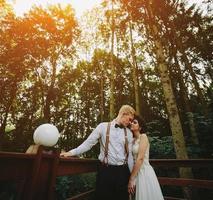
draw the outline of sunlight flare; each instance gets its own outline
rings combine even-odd
[[[64,5],[71,4],[75,10],[76,14],[78,17],[82,15],[85,11],[97,5],[102,1],[100,0],[8,0],[13,6],[16,15],[20,16],[29,11],[32,6],[34,5],[38,6],[40,5],[44,7],[51,4],[59,4]]]

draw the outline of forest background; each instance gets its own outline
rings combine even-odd
[[[187,5],[187,1],[171,0],[153,0],[148,1],[138,0],[118,0],[104,1],[78,19],[71,5],[63,6],[59,4],[46,7],[36,6],[22,16],[16,16],[12,7],[6,0],[0,0],[0,143],[0,151],[7,151],[24,152],[33,142],[33,131],[40,125],[44,123],[52,123],[59,129],[61,136],[57,147],[66,150],[72,149],[83,142],[99,122],[108,121],[114,118],[122,104],[132,105],[145,120],[146,130],[151,142],[151,158],[178,158],[182,159],[195,158],[213,158],[213,54],[212,0],[202,0],[202,6]],[[82,157],[96,158],[100,148],[97,146]],[[186,177],[192,172],[186,171],[181,174]]]

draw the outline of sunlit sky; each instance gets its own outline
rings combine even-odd
[[[7,0],[8,2],[12,4],[16,15],[20,16],[29,11],[33,4],[34,5],[41,5],[45,7],[46,5],[51,4],[57,4],[59,3],[63,5],[70,4],[72,5],[75,10],[77,16],[81,16],[87,9],[90,9],[96,5],[101,4],[99,3],[103,0]]]
[[[70,4],[72,5],[75,10],[77,16],[80,17],[86,10],[90,9],[96,5],[101,4],[99,3],[103,0],[6,0],[9,2],[13,5],[14,10],[16,14],[16,15],[20,16],[29,11],[33,4],[34,5],[40,5],[45,6],[49,4],[55,4],[59,3],[63,5]],[[197,3],[201,2],[201,0],[188,0],[189,3]]]

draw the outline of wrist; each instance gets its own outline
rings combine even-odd
[[[70,155],[72,156],[76,156],[77,155],[76,150],[77,149],[73,149],[69,151]]]

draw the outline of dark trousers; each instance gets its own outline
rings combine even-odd
[[[128,189],[127,189],[130,173],[129,169],[127,165],[119,166],[114,166],[110,165],[106,166],[101,164],[100,165],[98,169],[96,181],[96,200],[128,200],[129,198]]]

